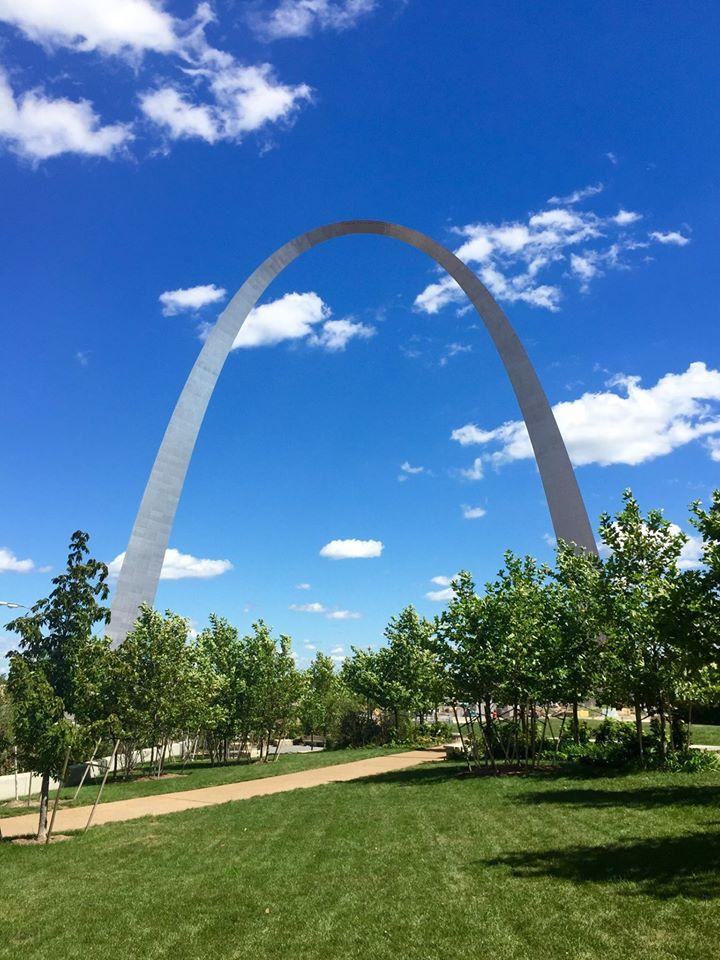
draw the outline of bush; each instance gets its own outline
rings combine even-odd
[[[666,759],[665,768],[674,772],[700,772],[710,770],[717,770],[720,766],[720,761],[717,754],[713,752],[693,749],[685,752],[673,754]]]
[[[367,712],[363,711],[348,710],[340,717],[337,747],[357,747],[369,745],[380,745],[387,742],[387,732],[382,724],[373,716],[368,716]]]
[[[610,718],[606,718],[595,728],[595,743],[599,745],[608,744],[613,744],[626,746],[630,746],[637,752],[637,736],[635,726],[631,723],[623,722]]]

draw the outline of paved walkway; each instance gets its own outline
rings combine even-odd
[[[441,750],[417,750],[361,760],[343,764],[315,768],[299,772],[184,791],[136,798],[99,804],[92,825],[131,820],[147,816],[154,816],[299,789],[337,782],[344,782],[405,769],[429,762],[435,762],[444,758],[445,752]],[[58,809],[53,832],[57,834],[85,828],[91,806]],[[37,831],[37,814],[3,818],[0,822],[0,829],[4,838],[32,835]]]

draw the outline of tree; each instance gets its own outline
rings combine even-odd
[[[392,617],[384,633],[388,643],[376,652],[353,649],[353,656],[343,664],[343,678],[350,690],[365,700],[369,711],[372,703],[392,714],[395,730],[399,732],[401,714],[423,716],[438,704],[442,698],[441,663],[431,644],[433,624],[418,615],[413,606],[408,606],[396,617]]]
[[[105,564],[89,557],[87,532],[77,531],[71,536],[66,571],[51,580],[54,588],[49,597],[39,600],[26,615],[11,621],[6,628],[20,636],[19,651],[10,654],[9,687],[13,702],[16,743],[23,765],[42,774],[38,839],[45,838],[50,777],[60,775],[67,750],[71,726],[67,718],[75,714],[82,701],[82,688],[79,681],[80,667],[92,642],[92,631],[95,624],[108,622],[109,610],[101,604],[108,596],[106,581],[108,572]]]
[[[572,704],[572,734],[575,742],[579,743],[578,703],[591,695],[601,677],[601,665],[603,657],[603,642],[601,638],[603,623],[601,587],[602,577],[602,564],[599,558],[586,552],[578,552],[574,546],[561,542],[557,548],[556,568],[553,573],[554,585],[551,598],[557,632],[559,661],[558,668],[558,690],[561,701]]]
[[[198,635],[197,642],[198,665],[206,688],[204,706],[199,724],[205,731],[211,758],[221,755],[227,761],[228,742],[236,736],[241,728],[241,708],[245,686],[242,668],[243,656],[243,645],[239,637],[237,629],[224,618],[211,613],[209,626]]]
[[[12,719],[12,710],[7,680],[4,676],[0,675],[0,775],[10,772],[14,765],[13,750]]]
[[[491,595],[479,596],[470,574],[462,570],[453,582],[453,596],[446,611],[440,616],[436,625],[435,640],[437,650],[445,670],[447,689],[453,699],[464,704],[477,704],[484,709],[486,738],[491,745],[493,737],[493,717],[492,702],[497,698],[503,675],[502,650],[504,642],[504,623],[498,616],[498,603]]]
[[[252,737],[259,741],[261,753],[267,758],[270,740],[283,737],[297,714],[301,691],[301,679],[291,655],[291,642],[289,637],[283,635],[276,641],[272,636],[270,628],[261,620],[252,625],[252,633],[241,639],[240,680],[238,687],[240,691],[238,719],[243,740],[246,744]]]
[[[329,730],[336,726],[342,703],[341,681],[335,671],[334,663],[331,657],[319,651],[303,675],[303,685],[300,703],[300,720],[304,733],[311,735],[320,732],[324,740],[327,741]]]
[[[644,753],[642,727],[643,707],[659,714],[661,730],[661,748],[664,754],[666,741],[666,719],[677,696],[677,685],[685,652],[675,644],[667,628],[669,614],[676,606],[681,587],[678,561],[686,537],[666,520],[660,510],[652,510],[644,517],[631,491],[623,492],[623,508],[614,518],[606,513],[601,516],[600,531],[604,543],[610,552],[603,566],[602,591],[607,614],[607,642],[605,646],[605,697],[612,701],[631,704],[635,707],[637,747],[641,759]]]
[[[117,707],[121,730],[135,740],[157,748],[157,777],[161,776],[167,746],[173,738],[195,725],[197,708],[197,673],[195,666],[194,652],[188,644],[188,625],[185,619],[168,610],[164,615],[143,604],[133,629],[115,653],[115,683],[121,693]]]

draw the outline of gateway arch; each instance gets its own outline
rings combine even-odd
[[[374,234],[397,239],[427,254],[455,280],[471,301],[495,344],[520,406],[541,477],[556,537],[596,553],[595,541],[573,468],[549,403],[531,361],[507,317],[477,276],[449,250],[418,231],[384,221],[352,220],[330,224],[309,231],[285,244],[258,266],[232,299],[211,331],[193,367],[178,400],[160,446],[134,524],[112,604],[108,633],[114,645],[120,644],[133,626],[141,603],[153,603],[180,495],[201,424],[218,378],[240,328],[270,283],[299,255],[325,241],[349,235]]]

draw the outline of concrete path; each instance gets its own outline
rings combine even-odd
[[[415,750],[406,752],[306,770],[299,772],[196,789],[136,798],[99,804],[92,825],[131,820],[209,806],[297,789],[307,788],[337,782],[344,782],[409,768],[425,763],[444,759],[444,750]],[[91,806],[58,809],[54,827],[55,834],[84,829]],[[37,813],[0,819],[0,829],[4,838],[32,835],[37,831]]]

